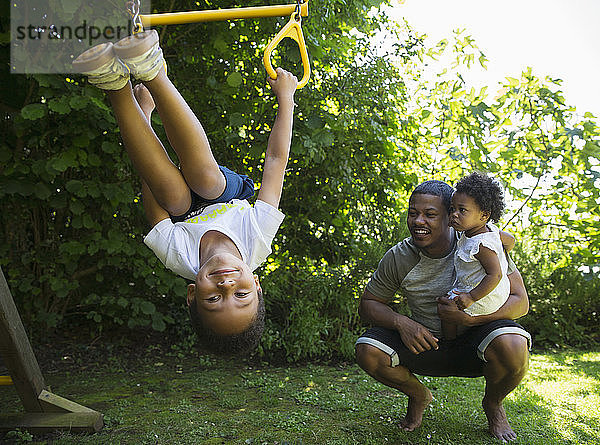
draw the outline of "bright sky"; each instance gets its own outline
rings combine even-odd
[[[482,74],[481,85],[495,86],[497,82],[507,76],[519,78],[521,72],[528,66],[532,66],[534,75],[541,77],[549,76],[563,79],[562,87],[567,103],[576,106],[579,115],[589,110],[600,120],[600,0],[407,0],[402,4],[395,6],[391,15],[398,18],[403,17],[418,31],[426,34],[436,41],[451,36],[453,30],[466,27],[466,34],[471,35],[489,60],[487,73]]]

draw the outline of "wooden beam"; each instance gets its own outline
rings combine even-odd
[[[39,400],[45,413],[64,413],[71,412],[69,413],[86,412],[96,412],[93,410],[81,405],[60,396],[54,394],[45,390],[43,390],[39,397]]]
[[[0,415],[0,431],[8,431],[16,429],[22,429],[35,433],[46,433],[58,430],[66,430],[72,432],[86,432],[91,433],[99,431],[103,426],[103,418],[102,414],[64,398],[47,391],[42,374],[34,354],[1,268],[0,269],[0,354],[12,378],[13,383],[27,413],[26,414]]]
[[[4,275],[0,267],[0,354],[8,370],[18,394],[26,411],[31,412],[42,412],[43,410],[38,398],[45,386],[42,374],[30,344]]]
[[[69,413],[32,413],[9,415],[0,415],[0,431],[5,432],[17,429],[22,429],[36,434],[49,433],[57,431],[67,431],[75,433],[92,433],[100,431],[103,426],[102,414],[94,411],[89,412]]]

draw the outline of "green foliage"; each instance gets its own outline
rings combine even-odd
[[[451,42],[444,41],[426,53],[432,59],[447,58],[454,61],[452,70],[443,65],[436,74],[418,82],[413,88],[415,98],[406,120],[411,143],[423,148],[424,152],[419,164],[424,173],[453,182],[474,169],[492,173],[505,183],[507,194],[520,207],[513,207],[507,216],[506,223],[510,229],[523,233],[524,238],[554,242],[563,254],[557,265],[576,263],[592,267],[600,264],[600,253],[598,231],[600,227],[600,129],[593,115],[586,113],[582,116],[566,103],[560,89],[561,79],[539,79],[529,67],[519,79],[508,77],[494,98],[490,98],[486,87],[476,91],[465,83],[462,75],[475,58],[486,61],[470,38],[458,33]]]
[[[364,284],[387,249],[406,236],[404,210],[408,193],[420,180],[435,178],[453,182],[474,169],[489,171],[505,182],[508,195],[521,207],[512,207],[505,221],[531,251],[519,259],[530,287],[532,310],[529,318],[543,342],[584,344],[598,318],[591,296],[598,290],[596,280],[583,280],[583,265],[596,274],[600,255],[599,129],[593,115],[580,115],[564,101],[558,80],[537,78],[529,69],[519,78],[509,78],[495,99],[465,84],[463,72],[487,60],[470,37],[459,34],[429,49],[409,27],[391,24],[377,8],[380,0],[316,0],[302,24],[311,59],[312,81],[296,94],[294,139],[280,208],[288,215],[275,240],[272,256],[262,270],[269,319],[260,352],[266,357],[284,357],[292,362],[321,357],[352,357],[354,337],[361,329],[355,308]],[[142,242],[146,230],[139,195],[139,182],[124,151],[114,118],[103,93],[78,77],[56,75],[4,76],[5,92],[0,101],[3,139],[0,143],[0,196],[4,207],[0,217],[0,262],[24,319],[43,330],[84,324],[93,332],[147,328],[177,334],[187,346],[189,335],[185,305],[185,281],[166,270]],[[266,45],[288,18],[274,18],[158,27],[171,78],[203,123],[218,162],[249,175],[259,184],[266,144],[275,113],[275,100],[266,83],[261,55]],[[238,7],[233,1],[156,1],[151,6],[157,12]],[[302,74],[297,46],[285,40],[277,50],[272,63]],[[383,27],[399,42],[386,49],[372,47],[372,38]],[[163,143],[167,141],[158,116],[153,124]],[[595,309],[589,318],[575,316],[576,309]],[[542,246],[554,254],[531,259]],[[244,6],[265,4],[254,0]]]
[[[555,252],[533,244],[527,249],[518,249],[515,259],[525,280],[530,297],[530,313],[521,321],[532,334],[536,347],[563,347],[567,345],[582,347],[600,343],[600,338],[597,327],[600,320],[600,302],[598,298],[600,291],[600,280],[596,274],[582,273],[576,264],[553,269],[553,257],[560,256]]]
[[[9,431],[5,436],[5,438],[13,443],[18,444],[30,443],[33,441],[34,437],[32,434],[26,431],[21,431],[20,429],[18,430]]]
[[[352,275],[343,272],[340,268],[336,269],[328,268],[321,265],[295,264],[269,275],[263,283],[268,290],[267,305],[269,315],[262,343],[262,349],[271,353],[277,351],[290,361],[323,357],[332,358],[348,357],[352,355],[354,342],[358,333],[355,328],[358,324],[356,308],[357,304],[357,287],[353,284]]]
[[[3,201],[1,263],[24,318],[40,322],[48,327],[57,327],[63,320],[75,325],[91,319],[99,330],[116,325],[126,325],[131,328],[150,325],[156,330],[165,330],[165,323],[173,323],[172,317],[156,310],[153,301],[159,302],[165,294],[184,294],[183,280],[174,280],[160,269],[152,266],[154,259],[141,242],[145,229],[138,190],[139,185],[119,140],[114,118],[106,105],[101,91],[60,76],[38,75],[32,77],[10,76],[7,80],[16,94],[11,101],[37,100],[10,114],[3,123],[8,137],[1,143],[2,173],[0,192]]]

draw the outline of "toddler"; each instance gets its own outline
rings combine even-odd
[[[454,300],[460,309],[473,316],[493,313],[505,303],[509,296],[510,284],[507,275],[507,260],[503,250],[509,251],[514,247],[515,241],[514,237],[508,233],[499,230],[492,222],[498,222],[504,209],[503,190],[497,182],[483,174],[476,172],[458,181],[451,202],[450,225],[456,230],[462,232],[457,244],[455,259],[456,282],[448,297]],[[442,327],[445,338],[452,339],[456,337],[457,325],[443,322]]]

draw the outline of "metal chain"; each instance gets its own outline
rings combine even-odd
[[[128,12],[130,14],[133,27],[133,32],[134,34],[144,31],[142,21],[139,14],[140,12],[140,0],[131,0],[126,3]]]
[[[296,0],[295,17],[294,17],[297,22],[301,21],[301,0]]]

